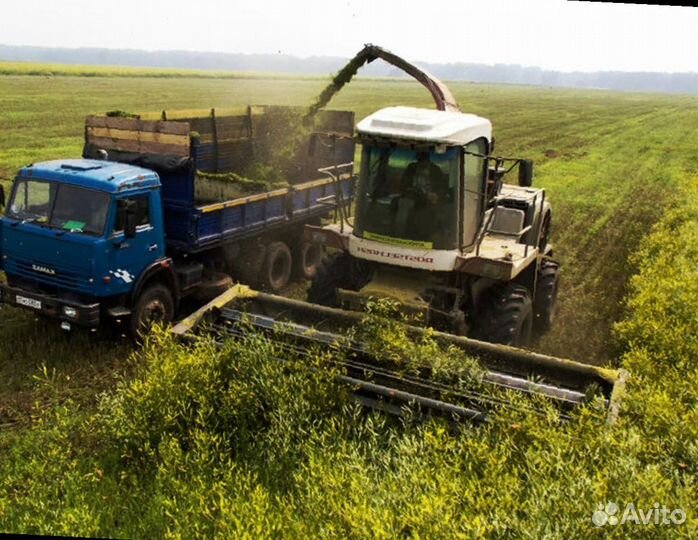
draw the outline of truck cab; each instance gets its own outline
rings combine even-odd
[[[133,294],[137,279],[143,277],[149,267],[167,264],[159,178],[155,172],[135,166],[106,161],[80,159],[50,161],[25,167],[19,171],[8,199],[4,217],[0,222],[0,266],[6,273],[8,284],[2,288],[3,302],[30,308],[41,314],[56,318],[68,325],[96,327],[108,310],[116,308],[120,301]]]

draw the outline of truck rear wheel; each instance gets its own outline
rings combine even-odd
[[[136,302],[131,317],[129,328],[129,333],[133,339],[138,340],[144,334],[148,332],[154,323],[166,324],[172,321],[174,317],[174,301],[171,293],[168,288],[160,284],[156,284],[151,286],[144,290]]]
[[[284,242],[278,241],[269,244],[267,248],[263,269],[263,283],[265,287],[274,292],[278,292],[287,285],[291,276],[292,264],[292,258],[291,253],[288,247]]]
[[[538,275],[534,306],[535,320],[534,327],[537,335],[541,335],[549,330],[552,326],[555,316],[560,274],[558,264],[552,261],[544,260],[541,265]]]
[[[324,254],[324,250],[322,245],[316,242],[301,241],[294,255],[294,260],[295,274],[299,277],[310,281],[315,275],[323,259]]]
[[[529,345],[532,337],[533,313],[533,307],[529,291],[524,287],[511,283],[505,285],[492,287],[486,294],[481,303],[481,310],[478,337],[486,341],[519,347]]]

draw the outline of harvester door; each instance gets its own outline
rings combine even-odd
[[[464,186],[463,193],[463,231],[462,244],[464,248],[474,244],[476,234],[479,229],[484,208],[484,199],[486,163],[486,158],[482,157],[487,153],[487,141],[483,137],[466,145],[464,154],[463,169]]]

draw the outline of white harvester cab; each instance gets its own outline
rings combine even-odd
[[[359,123],[356,129],[363,144],[354,233],[349,238],[349,251],[355,257],[413,268],[437,271],[453,271],[464,247],[474,245],[479,224],[479,217],[485,204],[483,186],[486,155],[490,146],[492,129],[489,121],[476,115],[405,107],[392,107],[376,112]]]

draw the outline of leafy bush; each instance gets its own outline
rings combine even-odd
[[[434,329],[428,329],[422,335],[409,335],[406,324],[415,322],[408,316],[400,312],[397,303],[384,299],[369,303],[366,307],[366,314],[348,337],[363,344],[370,353],[384,363],[407,374],[416,375],[422,374],[440,382],[449,383],[459,387],[472,387],[481,383],[484,372],[475,358],[464,355],[462,351],[452,346],[444,349],[434,338]]]
[[[632,260],[639,270],[630,283],[631,294],[628,302],[629,318],[616,325],[616,332],[627,348],[623,363],[633,374],[628,400],[628,415],[643,426],[645,442],[641,450],[642,455],[653,461],[668,474],[684,476],[698,471],[698,328],[698,188],[694,182],[680,189],[680,202],[657,223]]]
[[[252,333],[240,342],[228,342],[220,350],[213,341],[205,341],[184,348],[164,334],[155,334],[140,360],[145,362],[143,369],[135,378],[121,383],[115,393],[105,396],[100,406],[106,439],[113,440],[125,460],[145,463],[158,458],[161,445],[176,442],[184,452],[205,440],[214,441],[223,453],[241,462],[253,463],[265,456],[274,456],[258,474],[273,486],[281,485],[284,479],[275,473],[295,461],[295,454],[311,426],[337,411],[344,401],[344,395],[331,385],[332,369],[310,369],[324,363],[321,356],[310,365],[287,358],[277,344]]]

